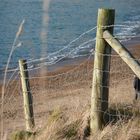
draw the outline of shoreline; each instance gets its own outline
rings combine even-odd
[[[68,70],[74,67],[75,67],[80,64],[87,60],[89,61],[87,62],[94,63],[92,62],[94,58],[92,57],[94,56],[93,53],[90,57],[90,55],[77,57],[73,58],[68,58],[63,60],[63,59],[59,62],[50,66],[45,66],[43,67],[47,69],[46,70],[49,76],[50,75],[53,73],[62,73],[57,71],[63,71],[63,69]],[[125,42],[122,42],[123,45],[127,47],[125,48],[128,48],[128,50],[132,50],[132,52],[136,50],[134,49],[139,49],[140,47],[140,38],[134,38]],[[34,71],[29,73],[32,75],[39,75],[40,71],[40,68],[39,70],[37,69],[38,70],[32,70]],[[3,76],[4,72],[2,72],[2,74],[0,76],[0,82],[1,84],[3,80]],[[7,76],[7,80],[10,76],[9,75],[13,72],[12,70],[12,72],[8,72]],[[112,53],[117,53],[113,50],[112,48]],[[34,68],[36,68],[35,66]],[[29,70],[30,72],[30,69]]]
[[[52,73],[51,72],[59,71],[57,70],[62,69],[66,67],[73,67],[78,65],[82,63],[88,59],[90,63],[93,63],[94,56],[93,53],[90,57],[90,55],[77,57],[75,58],[71,58],[64,60],[61,61],[57,63],[52,65],[53,66],[50,66],[47,68],[48,72]],[[127,47],[125,48],[128,48],[128,50],[132,50],[132,52],[132,54],[134,50],[135,51],[134,49],[139,49],[140,47],[140,37],[139,40],[135,38],[133,39],[132,39],[126,42],[122,42],[123,45]],[[112,53],[117,53],[113,50],[112,48]]]

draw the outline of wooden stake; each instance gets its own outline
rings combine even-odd
[[[29,78],[27,69],[27,65],[26,60],[19,60],[19,65],[21,78],[22,90],[23,94],[24,106],[25,119],[26,123],[26,130],[31,132],[33,129],[35,125],[34,120],[33,108],[32,101],[32,96],[30,90]]]
[[[98,12],[97,32],[96,37],[96,44],[94,60],[93,82],[92,88],[91,101],[91,108],[90,123],[91,133],[95,133],[100,130],[101,130],[105,123],[104,117],[104,113],[108,108],[108,92],[109,78],[110,62],[110,56],[104,54],[111,54],[111,47],[107,44],[103,38],[103,33],[105,30],[109,30],[112,34],[113,32],[113,26],[109,26],[112,25],[114,25],[115,11],[116,10],[110,9],[99,9]]]
[[[140,66],[139,62],[135,60],[135,59],[129,51],[116,39],[114,37],[109,31],[104,31],[103,36],[104,38],[111,47],[119,54],[122,59],[132,70],[139,78],[140,80]]]

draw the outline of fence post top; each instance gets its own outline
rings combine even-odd
[[[19,59],[19,62],[22,63],[26,63],[26,59]]]
[[[99,8],[98,11],[115,11],[115,9],[107,8]]]

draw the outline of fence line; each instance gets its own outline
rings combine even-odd
[[[65,48],[65,49],[68,48],[71,43],[72,41],[72,43],[76,41],[86,34],[93,30],[95,30],[97,27],[96,26],[91,29],[87,31],[82,34],[77,38],[70,42],[67,46],[68,47],[65,47],[49,55],[45,57],[40,58],[38,59],[28,60],[27,63],[33,63],[31,62],[41,61],[46,59],[55,54],[59,53],[60,52]],[[124,35],[117,35],[117,34],[113,37],[115,38],[119,38],[123,37],[124,38],[129,37],[130,38],[134,38],[138,37],[139,39],[140,36],[138,35],[128,35],[122,36]],[[126,24],[127,25],[123,24],[125,25],[121,24],[123,25],[119,24],[118,25],[114,24],[115,25],[106,26],[102,26],[102,28],[109,27],[122,27],[129,28],[130,26]],[[11,70],[7,70],[7,72],[11,72],[17,70],[17,71],[20,69],[15,69],[13,70],[12,68]],[[122,41],[126,41],[129,39],[124,40],[126,39],[122,40]]]
[[[81,66],[85,64],[91,57],[92,54],[90,54],[90,56],[85,60],[83,61],[85,62],[79,63],[81,64],[77,66],[70,70],[65,73],[63,73],[56,75],[51,76],[39,77],[32,77],[28,79],[39,78],[43,78],[47,77],[45,78],[49,77],[53,77],[60,76],[64,74],[68,74],[68,73],[72,72],[77,69]],[[96,51],[94,51],[94,52],[99,54],[103,56],[119,57],[119,55],[117,54],[106,54],[100,53]],[[17,77],[19,73],[17,73],[17,74],[14,78],[13,80],[12,77],[13,79],[13,75],[15,75],[15,74],[16,70],[9,79],[7,86],[8,88],[9,82],[11,85],[13,83],[10,83],[11,81],[15,82],[13,81],[16,80]],[[133,60],[135,60],[139,61],[140,59],[135,58],[137,59],[135,59],[134,57]],[[129,59],[128,57],[123,56],[121,57],[128,58]],[[108,71],[103,71],[106,72],[110,72]],[[95,67],[94,70],[96,70]],[[132,59],[131,57],[130,60],[131,59]],[[102,71],[101,69],[100,71]],[[116,70],[115,72],[117,72]]]
[[[69,76],[70,72],[74,72],[76,69],[81,68],[79,67],[81,66],[86,62],[79,64],[81,65],[76,67],[73,69],[65,73],[60,74],[52,76],[48,77],[50,76],[47,77],[46,75],[46,78],[53,78],[59,76],[63,76],[63,74],[66,75],[68,74]],[[119,71],[114,70],[116,71],[111,71],[111,73],[115,73],[116,72],[117,73],[121,71],[117,70]],[[110,71],[100,70],[98,68],[99,71],[106,72],[108,73]],[[96,68],[92,69],[91,68],[89,72],[90,72],[91,74],[92,70],[96,70]],[[32,80],[30,79],[35,78],[37,78],[35,77],[33,77],[28,79]],[[43,77],[36,77],[38,78],[42,78]],[[131,75],[130,73],[129,75]],[[102,86],[101,84],[100,86]],[[44,78],[45,78],[45,77],[44,76]],[[74,82],[73,81],[73,83],[74,83]],[[75,81],[75,83],[76,83],[76,82]],[[109,89],[109,86],[108,87]]]
[[[77,69],[79,68],[86,63],[90,59],[91,55],[84,62],[80,63],[81,64],[67,71],[66,73],[61,73],[56,75],[52,75],[52,76],[44,76],[44,77],[33,77],[32,75],[31,78],[29,78],[30,80],[35,78],[36,79],[36,78],[41,78],[42,79],[42,78],[51,78],[51,77],[53,78],[53,77],[62,76],[62,75],[69,74],[71,72],[75,71]],[[118,55],[112,55],[111,53],[110,55],[107,54],[103,54],[96,51],[95,52],[101,55],[103,55],[103,56],[120,57]],[[13,80],[11,80],[11,77],[8,83],[11,82],[10,84],[12,84],[17,77],[18,75],[15,76],[15,78]],[[101,69],[100,71],[102,71],[102,72],[109,72],[109,71],[102,71]],[[133,59],[133,60],[139,60],[139,59]],[[115,71],[116,73],[120,71]],[[96,70],[96,68],[93,69]],[[99,70],[99,69],[98,69]],[[12,81],[12,82],[11,81]],[[8,86],[8,85],[7,86]]]
[[[80,77],[79,79],[75,78],[72,79],[76,79],[71,82],[68,81],[67,78],[70,74],[68,73],[66,73],[66,77],[63,77],[64,82],[64,86],[63,83],[62,85],[60,80],[60,84],[61,85],[55,85],[53,86],[52,83],[48,83],[54,87],[51,88],[50,90],[48,87],[48,91],[46,93],[44,92],[41,94],[45,96],[43,97],[50,98],[48,97],[47,97],[50,91],[50,95],[52,94],[52,98],[53,98],[53,94],[52,93],[58,93],[58,95],[54,96],[55,97],[59,97],[62,93],[61,94],[63,87],[65,90],[65,86],[67,86],[69,90],[69,91],[68,95],[73,94],[73,91],[71,91],[72,88],[77,86],[78,88],[80,83],[81,80],[81,83],[85,83],[82,85],[88,85],[89,88],[91,85],[91,81],[89,80],[88,82],[86,79],[80,80],[78,80],[83,78],[80,76],[86,77],[86,71],[82,73],[80,73],[79,77]],[[119,65],[119,67],[122,67],[122,69],[116,71],[116,69],[112,70],[111,73],[113,73],[117,75],[118,71],[122,76],[125,72],[125,69],[123,69],[123,62],[121,61]],[[31,90],[34,96],[37,96],[37,93],[42,92],[40,88],[39,90],[38,87],[39,85],[32,84],[32,89],[35,86],[36,89]],[[110,121],[112,117],[120,117],[119,113],[113,114],[111,113],[113,112],[108,112],[104,114],[106,114],[110,116],[109,120],[110,118]],[[106,88],[110,88],[116,90],[116,94],[120,91],[117,91],[116,89],[117,87],[116,83],[115,85],[110,85]],[[39,103],[38,102],[36,98],[34,97],[35,101],[34,106],[35,104],[34,110],[38,109],[40,107],[37,107]],[[11,96],[9,99],[10,101],[11,103],[6,103],[8,104],[10,104],[13,102],[10,100],[11,97],[12,100],[17,98],[14,94],[14,90]],[[112,64],[116,63],[115,66],[117,66],[116,64],[118,63],[119,57],[116,58],[116,56],[110,56],[116,59],[118,60],[112,60],[113,63]],[[92,68],[87,71],[87,74],[90,73],[89,76],[90,78],[93,68]],[[17,115],[18,121],[19,123],[23,123],[23,120],[19,119]],[[83,89],[79,89],[79,94],[82,95]],[[15,108],[19,101],[17,100],[14,104]],[[126,114],[121,114],[122,117],[126,117],[127,116],[127,112]],[[70,75],[74,75],[74,73],[79,68],[72,70],[75,71]],[[119,108],[117,109],[118,104],[116,103],[115,105],[117,110],[119,111]],[[114,78],[111,82],[115,83],[116,79]],[[125,109],[122,108],[123,111],[126,112]],[[132,76],[131,73],[126,73],[129,74],[131,76]],[[124,91],[127,93],[129,93],[129,91]],[[104,85],[100,85],[101,88]],[[125,107],[129,109],[129,106]],[[36,114],[35,112],[35,116],[39,116]],[[113,99],[114,101],[117,97]],[[14,109],[14,106],[13,109],[11,111],[15,110]],[[61,75],[57,76],[60,77],[61,77]],[[98,110],[96,111],[100,111],[102,110]],[[35,82],[37,82],[36,79]],[[5,97],[8,98],[8,97],[9,96]],[[87,66],[82,66],[85,67]],[[109,71],[104,71],[107,72]],[[123,103],[123,98],[122,101]],[[88,65],[87,63],[86,65]],[[79,73],[78,71],[77,73]],[[52,79],[51,77],[50,79]],[[127,78],[126,80],[128,80]],[[104,100],[103,102],[105,102]],[[79,69],[80,71],[80,68]],[[83,81],[84,80],[86,81]],[[125,90],[125,87],[124,88]],[[65,93],[64,94],[65,96]]]

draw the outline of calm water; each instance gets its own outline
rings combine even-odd
[[[17,67],[19,57],[20,58],[24,58],[29,60],[38,58],[42,57],[42,51],[48,53],[47,56],[54,52],[59,50],[65,46],[71,41],[77,37],[84,32],[96,26],[97,12],[98,8],[116,8],[116,19],[115,24],[122,24],[129,25],[129,28],[116,28],[115,33],[122,36],[129,35],[140,36],[140,0],[108,0],[108,2],[101,0],[96,1],[92,0],[51,0],[49,8],[49,17],[48,30],[42,26],[42,21],[44,12],[43,7],[43,0],[0,0],[0,69],[3,69],[5,65],[9,55],[13,41],[19,25],[23,19],[25,19],[24,30],[22,35],[17,42],[23,42],[23,45],[15,50],[12,56],[11,62],[9,68]],[[84,42],[93,39],[95,36],[95,30],[94,30],[77,41],[71,45],[66,49],[56,54],[50,56],[46,61],[54,62],[63,57],[71,57],[73,58],[79,55],[89,54],[94,42],[91,42],[78,48],[79,45]],[[42,41],[40,36],[43,28],[47,34],[47,41]],[[74,49],[71,53],[66,56],[64,55],[67,53]]]

